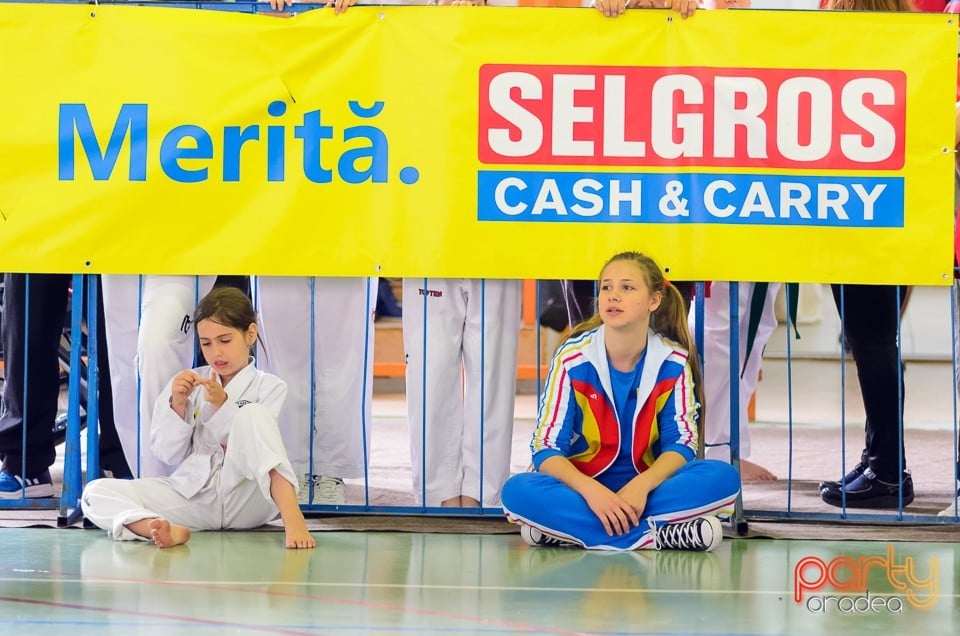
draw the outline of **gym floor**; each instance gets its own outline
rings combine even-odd
[[[876,633],[881,629],[900,632],[952,634],[960,630],[960,615],[957,590],[960,556],[956,543],[938,543],[728,539],[713,553],[646,551],[611,553],[527,546],[516,534],[451,534],[396,532],[322,532],[315,551],[284,550],[281,531],[196,533],[189,544],[162,551],[145,542],[114,542],[99,530],[7,528],[0,531],[0,632],[10,634],[141,634],[246,633],[301,634],[724,634]],[[807,583],[800,605],[794,599],[795,569],[806,558],[799,577]],[[860,558],[872,557],[872,565],[862,569]]]

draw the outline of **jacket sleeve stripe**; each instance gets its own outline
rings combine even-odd
[[[533,452],[547,448],[552,448],[556,446],[555,440],[558,430],[565,417],[569,395],[568,366],[583,355],[579,347],[564,355],[555,358],[548,375],[547,385],[544,391],[537,428],[534,432],[532,447]]]

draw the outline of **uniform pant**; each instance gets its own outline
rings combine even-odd
[[[435,279],[412,278],[403,280],[403,329],[406,358],[406,381],[414,494],[419,503],[435,507],[445,500],[465,494],[489,506],[498,506],[500,490],[509,473],[512,438],[520,312],[521,280]]]
[[[4,469],[13,474],[34,478],[46,471],[55,461],[56,454],[53,430],[58,411],[60,383],[58,350],[64,325],[71,276],[62,274],[5,274],[5,303],[2,329],[5,379],[3,390],[3,409],[0,418],[0,455]],[[115,427],[102,304],[98,308],[98,368],[100,375],[99,441],[101,466],[119,476],[128,474]],[[26,419],[26,447],[23,443],[23,424]],[[29,290],[29,317],[25,314]],[[23,403],[25,385],[27,403]],[[29,328],[29,343],[25,340]],[[97,277],[90,278],[96,285]]]
[[[881,480],[890,483],[900,483],[900,457],[906,465],[901,429],[903,415],[904,387],[902,369],[898,348],[898,318],[907,288],[888,285],[844,285],[843,290],[843,320],[844,336],[854,356],[866,416],[865,427],[865,445],[861,459]],[[839,312],[841,305],[841,285],[832,285],[833,296]]]
[[[121,443],[134,476],[152,477],[169,475],[172,470],[153,455],[149,444],[152,413],[157,399],[169,380],[180,371],[195,367],[195,346],[192,317],[199,300],[213,288],[216,276],[117,276],[103,276],[105,314],[110,355],[111,376],[114,386],[114,410]]]
[[[365,459],[369,453],[372,407],[374,316],[378,287],[376,278],[258,277],[254,287],[265,351],[258,353],[258,367],[283,379],[288,384],[288,393],[280,417],[280,428],[297,474],[325,475],[343,478],[359,478],[364,476]],[[312,466],[311,470],[311,424],[313,429]],[[313,393],[313,409],[311,413],[311,388]],[[314,377],[311,387],[311,369]]]
[[[666,523],[677,522],[714,514],[731,512],[739,489],[739,475],[729,464],[715,460],[695,460],[686,464],[650,493],[639,524],[622,535],[608,536],[601,522],[580,494],[551,475],[535,472],[517,474],[510,478],[503,487],[502,502],[506,515],[511,521],[524,523],[552,535],[568,539],[588,549],[609,550],[629,550],[655,547],[655,528]]]
[[[8,274],[4,276],[3,354],[4,364],[3,408],[0,417],[0,454],[3,460],[3,469],[10,473],[32,478],[40,475],[54,463],[56,455],[53,433],[60,387],[57,352],[64,323],[70,276],[58,274]],[[26,446],[22,442],[26,418]],[[25,315],[29,292],[29,317]],[[28,388],[24,403],[24,385]]]
[[[696,298],[694,303],[704,302],[704,393],[705,405],[704,436],[706,457],[726,461],[730,460],[730,440],[732,416],[730,393],[731,388],[730,365],[730,284],[726,282],[713,282],[710,286],[710,295],[704,299]],[[781,284],[767,284],[755,338],[748,356],[747,347],[752,301],[756,287],[755,283],[745,282],[738,285],[739,377],[733,380],[739,385],[739,456],[744,459],[750,456],[750,436],[747,406],[757,386],[764,348],[777,324],[773,305]],[[695,307],[690,312],[690,331],[696,333]]]
[[[596,310],[596,293],[597,282],[593,280],[578,280],[560,279],[561,290],[567,311],[569,327],[572,329],[592,316]]]
[[[222,459],[211,472],[201,490],[191,497],[185,497],[179,492],[171,478],[144,478],[132,480],[101,479],[90,482],[83,491],[81,504],[84,515],[99,527],[105,529],[117,540],[145,539],[128,530],[127,525],[145,519],[163,517],[171,523],[195,530],[236,529],[255,528],[276,518],[279,512],[270,494],[270,471],[275,469],[296,488],[298,482],[287,457],[276,421],[267,409],[255,402],[241,408],[235,417]]]

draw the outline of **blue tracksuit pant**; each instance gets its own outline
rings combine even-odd
[[[602,524],[581,495],[551,475],[535,472],[516,474],[507,481],[501,492],[502,505],[509,520],[533,526],[548,534],[573,541],[589,549],[612,550],[629,550],[654,547],[654,528],[665,523],[682,521],[718,513],[731,511],[740,487],[739,475],[731,465],[717,460],[695,460],[686,464],[649,494],[640,524],[623,535],[608,536]]]

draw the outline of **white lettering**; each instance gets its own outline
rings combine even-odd
[[[811,215],[807,207],[812,197],[811,189],[806,184],[798,183],[783,182],[780,186],[780,218],[790,218],[792,214],[790,210],[795,209],[800,218],[810,219]]]
[[[495,190],[495,202],[499,210],[505,214],[513,216],[521,214],[527,209],[528,205],[522,202],[515,205],[510,205],[506,199],[506,192],[508,188],[514,188],[521,192],[526,189],[527,185],[522,179],[515,177],[507,177],[499,182]]]
[[[777,128],[777,147],[784,157],[793,161],[806,162],[821,160],[829,154],[831,148],[832,130],[832,96],[830,85],[822,79],[807,77],[795,77],[784,81],[780,88],[777,98],[778,123]],[[801,144],[799,137],[801,127],[800,114],[800,101],[803,94],[810,96],[810,118],[801,123],[809,123],[810,135],[809,143]]]
[[[593,109],[589,107],[575,106],[576,91],[595,89],[595,75],[556,74],[553,79],[553,108],[552,153],[556,156],[580,156],[589,157],[594,155],[594,141],[574,139],[574,124],[579,123],[588,123],[593,121]]]
[[[722,208],[718,207],[715,198],[717,190],[722,190],[729,194],[735,193],[736,188],[729,180],[718,179],[708,184],[704,190],[704,205],[708,212],[713,216],[719,218],[727,218],[731,216],[736,212],[736,208],[732,205],[727,205]]]
[[[543,127],[538,117],[512,99],[511,90],[518,87],[521,99],[542,99],[542,85],[537,77],[528,73],[516,72],[507,72],[496,76],[491,81],[489,87],[489,97],[491,108],[519,130],[519,138],[515,140],[511,136],[514,131],[509,128],[491,128],[488,132],[488,142],[492,150],[501,156],[512,157],[526,157],[536,153],[541,148],[543,139]]]
[[[874,105],[893,105],[895,101],[895,90],[888,82],[875,78],[859,78],[851,81],[843,87],[841,95],[841,109],[851,122],[864,129],[866,133],[846,133],[840,135],[840,147],[843,154],[850,159],[867,163],[874,163],[884,161],[892,155],[896,142],[896,131],[891,123],[869,108],[864,102],[864,96],[871,95]],[[864,138],[868,135],[872,136],[872,145],[864,144]]]
[[[612,75],[606,77],[604,81],[604,117],[603,140],[603,153],[605,157],[645,157],[645,143],[641,141],[627,141],[625,130],[625,77],[620,75]]]
[[[746,133],[746,153],[749,158],[767,158],[766,144],[767,134],[766,124],[760,117],[767,105],[767,91],[765,83],[758,78],[744,77],[716,77],[714,89],[715,100],[714,107],[714,156],[721,158],[732,158],[736,156],[736,131],[738,126],[742,126]],[[736,108],[737,95],[746,95],[746,103],[743,108]]]
[[[544,180],[530,214],[535,215],[540,215],[545,211],[555,211],[558,215],[563,216],[568,215],[563,200],[563,198],[555,179],[549,178]]]
[[[703,113],[674,113],[674,94],[680,92],[683,98],[682,104],[704,104],[703,86],[697,78],[686,74],[662,76],[654,84],[651,91],[651,146],[657,155],[666,159],[675,159],[681,157],[692,157],[699,158],[703,156]],[[674,141],[674,133],[677,129],[681,132],[680,141]]]
[[[845,186],[837,184],[822,183],[817,186],[817,218],[824,220],[828,218],[828,212],[832,211],[837,218],[843,220],[848,220],[848,216],[843,207],[849,199],[849,193]]]
[[[759,213],[768,218],[776,218],[776,214],[768,194],[762,182],[755,181],[751,183],[746,196],[739,216],[745,218],[755,213]]]
[[[877,199],[886,188],[886,184],[878,184],[874,186],[872,190],[868,193],[861,184],[853,184],[852,188],[855,194],[859,197],[862,202],[864,207],[863,212],[863,217],[865,221],[874,220],[874,206]]]
[[[590,203],[591,207],[584,207],[580,202],[573,205],[569,208],[575,215],[586,217],[590,217],[598,215],[603,209],[603,199],[597,192],[603,189],[603,184],[595,179],[584,178],[576,181],[573,187],[573,195],[578,201],[583,202]]]
[[[610,193],[609,197],[610,207],[610,216],[619,216],[622,202],[629,202],[630,206],[630,216],[641,216],[641,181],[637,179],[630,180],[630,189],[626,192],[621,192],[621,184],[620,180],[612,180],[610,184]]]

